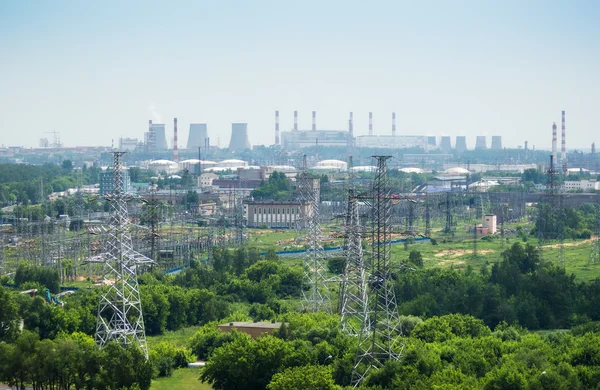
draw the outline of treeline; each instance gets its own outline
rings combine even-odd
[[[43,202],[42,193],[45,196],[53,192],[65,191],[69,188],[75,188],[80,184],[94,184],[99,182],[101,168],[97,167],[85,167],[79,172],[73,172],[71,161],[65,160],[62,165],[52,164],[35,165],[19,164],[0,164],[0,206],[18,203],[23,205],[36,204]]]
[[[114,343],[107,344],[103,349],[99,349],[91,337],[81,333],[64,334],[53,340],[49,339],[40,340],[37,334],[24,330],[13,344],[0,343],[0,382],[19,389],[29,386],[35,389],[61,390],[78,389],[133,389],[144,390],[150,388],[154,368],[141,351],[135,346],[124,347]]]
[[[483,320],[485,324],[493,328],[500,322],[517,323],[531,330],[546,329],[567,328],[593,320],[600,320],[600,312],[596,303],[600,300],[600,278],[589,282],[577,283],[573,275],[568,275],[563,268],[542,261],[536,248],[528,244],[524,246],[516,243],[503,253],[503,260],[493,265],[490,272],[485,266],[481,271],[475,271],[470,268],[465,272],[451,269],[447,270],[436,268],[398,274],[395,284],[400,313],[426,317],[457,313],[468,314]]]
[[[559,332],[544,336],[501,322],[493,331],[480,320],[470,316],[456,314],[422,320],[415,318],[404,318],[405,347],[400,360],[388,360],[380,370],[371,370],[360,388],[367,389],[563,389],[600,389],[600,334],[577,328],[571,333]],[[192,348],[199,357],[208,358],[207,367],[202,371],[201,379],[211,384],[215,390],[313,390],[350,388],[355,358],[356,340],[339,331],[337,315],[313,314],[289,314],[282,317],[286,324],[272,336],[264,336],[256,340],[238,332],[222,333],[208,326],[200,330],[190,341]]]

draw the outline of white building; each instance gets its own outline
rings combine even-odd
[[[216,174],[209,172],[200,175],[199,179],[198,177],[198,186],[201,187],[207,187],[212,186],[214,180],[218,178],[218,174],[217,176]]]
[[[119,141],[119,149],[122,151],[132,151],[136,149],[138,144],[138,139],[136,138],[120,138]]]
[[[483,217],[482,226],[483,228],[487,228],[490,235],[491,234],[495,234],[497,231],[497,219],[496,215],[486,215]]]
[[[588,192],[594,190],[600,190],[600,182],[592,179],[591,180],[571,181],[565,181],[562,186],[562,191],[583,190],[584,192]]]

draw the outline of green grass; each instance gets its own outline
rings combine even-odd
[[[163,335],[153,336],[148,336],[147,340],[149,347],[156,344],[164,341],[176,346],[183,346],[187,347],[190,339],[202,326],[190,326],[192,327],[187,327],[174,331],[166,331]]]
[[[163,377],[152,381],[151,390],[164,390],[187,389],[210,390],[213,388],[208,384],[203,383],[199,380],[200,372],[200,368],[182,368],[174,371],[171,377]]]

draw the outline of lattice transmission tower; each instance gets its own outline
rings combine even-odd
[[[303,157],[303,169],[297,180],[298,180],[301,203],[304,210],[304,218],[305,224],[304,228],[306,241],[308,247],[305,253],[303,265],[304,279],[302,306],[305,311],[315,312],[320,310],[331,311],[331,302],[327,276],[327,266],[322,245],[322,234],[319,221],[319,211],[320,195],[319,178],[315,177],[308,173],[306,166],[306,156]]]
[[[359,213],[358,200],[353,189],[349,189],[348,208],[345,219],[344,232],[345,230],[344,255],[344,272],[342,276],[340,296],[341,306],[341,326],[343,331],[347,334],[353,336],[359,336],[362,325],[366,322],[368,302],[367,289],[367,272],[363,254],[362,243],[363,229],[360,223]]]
[[[592,238],[593,242],[592,245],[592,249],[589,257],[588,264],[596,264],[600,263],[600,212],[599,208],[600,204],[596,201],[594,209],[595,214],[594,223],[594,229]]]
[[[153,260],[134,251],[131,236],[129,231],[130,225],[128,218],[127,201],[132,198],[124,193],[121,157],[126,152],[113,152],[114,159],[113,168],[113,188],[111,193],[105,197],[110,203],[110,218],[107,232],[108,236],[103,246],[103,252],[88,259],[89,263],[102,263],[105,268],[103,278],[110,287],[100,295],[95,340],[101,347],[111,340],[124,345],[134,344],[138,346],[147,358],[148,354],[137,275],[140,265],[152,264]]]
[[[352,385],[356,387],[360,385],[371,370],[379,368],[388,360],[401,358],[404,347],[404,343],[401,332],[400,319],[397,308],[397,304],[392,282],[391,259],[391,218],[392,198],[387,177],[387,161],[391,156],[374,156],[377,160],[377,171],[371,194],[363,198],[372,205],[371,241],[372,249],[370,261],[370,275],[368,279],[368,298],[366,314],[358,338],[358,344],[352,376]]]

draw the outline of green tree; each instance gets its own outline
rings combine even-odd
[[[10,291],[0,285],[0,342],[12,342],[17,336],[19,332],[19,315],[16,301]]]
[[[335,384],[333,380],[331,368],[327,366],[309,366],[292,367],[274,375],[267,387],[268,390],[332,390],[341,389],[341,387]]]

